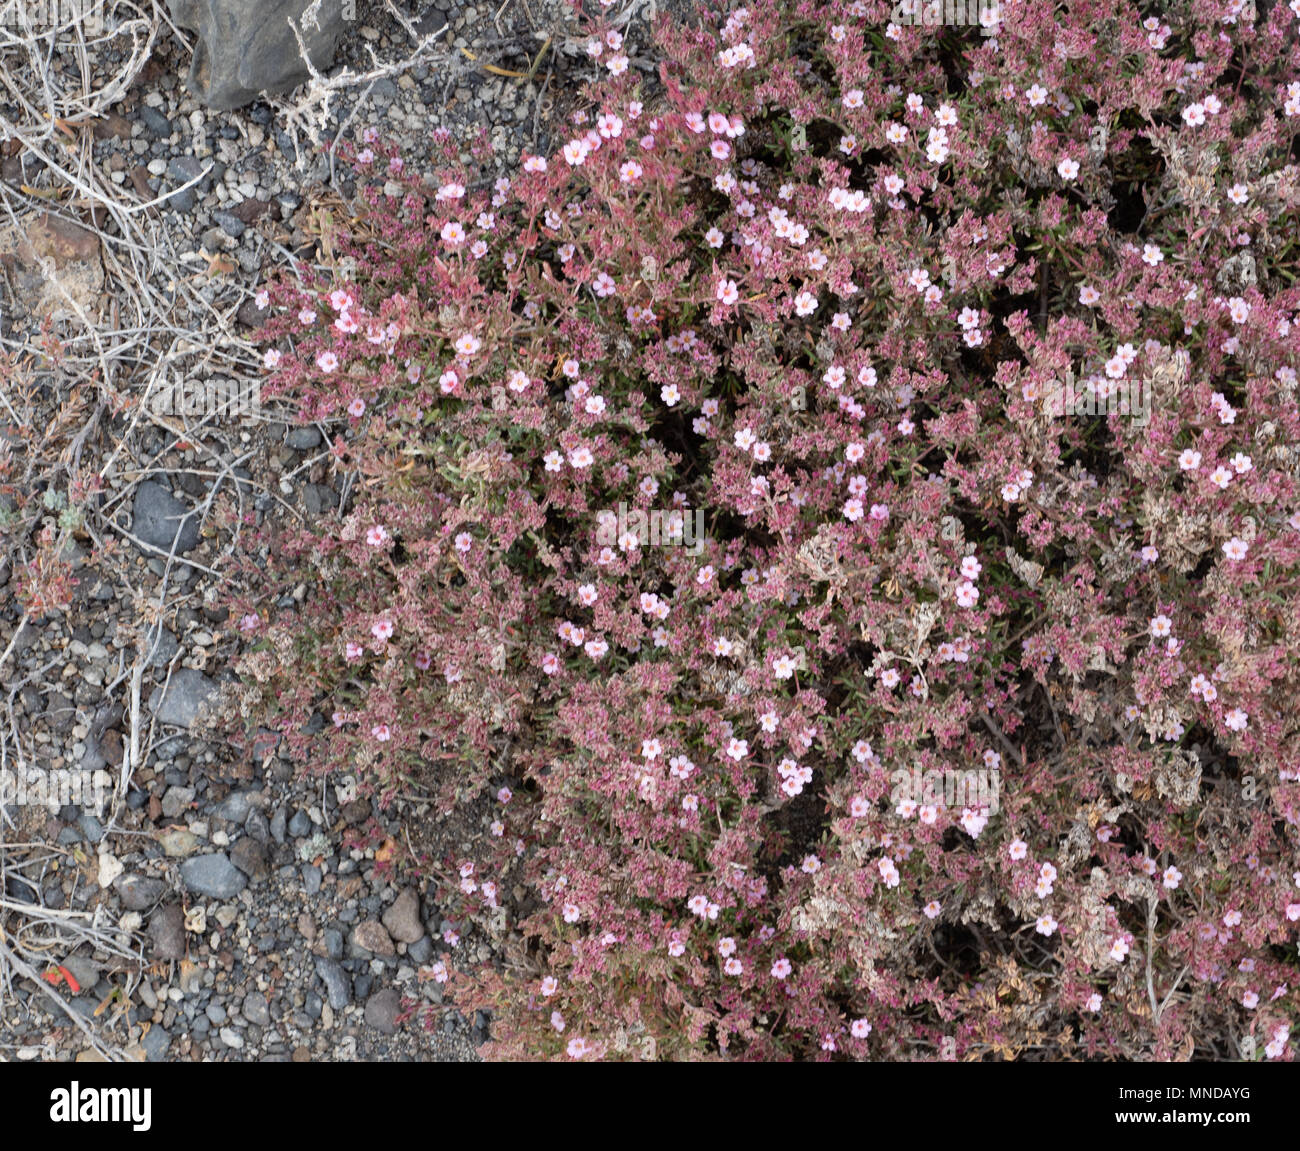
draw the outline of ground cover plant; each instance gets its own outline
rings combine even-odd
[[[493,183],[448,140],[438,169],[416,172],[372,129],[349,152],[365,206],[328,235],[329,273],[279,279],[261,293],[267,394],[293,397],[303,418],[333,423],[336,462],[361,476],[339,525],[257,541],[237,608],[248,724],[274,724],[307,770],[356,773],[385,798],[409,787],[436,795],[441,813],[488,810],[472,857],[408,861],[434,876],[445,916],[498,942],[500,962],[470,963],[453,930],[426,971],[460,1004],[492,1007],[491,1057],[582,1059],[1292,1059],[1300,921],[1297,412],[1300,3],[1005,4],[975,29],[880,3],[771,0],[660,25],[651,75],[597,3],[588,12],[591,78],[565,144]]]

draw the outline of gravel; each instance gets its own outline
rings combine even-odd
[[[8,898],[94,914],[107,930],[140,938],[149,966],[131,978],[131,1021],[113,1034],[148,1060],[472,1060],[483,1032],[442,1001],[441,986],[419,971],[440,956],[467,964],[491,958],[491,945],[464,923],[454,956],[421,920],[421,902],[438,923],[421,880],[382,874],[373,851],[345,849],[346,821],[376,818],[399,840],[404,822],[429,817],[408,807],[380,813],[368,798],[348,803],[288,762],[274,740],[249,751],[205,740],[196,718],[215,693],[240,638],[225,606],[229,531],[213,513],[228,499],[260,529],[293,519],[280,502],[310,517],[338,514],[343,482],[310,456],[325,445],[320,427],[293,427],[291,412],[251,426],[230,452],[225,480],[208,450],[224,451],[220,438],[187,450],[130,412],[106,414],[83,448],[82,465],[99,469],[112,456],[103,517],[143,543],[103,562],[83,544],[68,554],[79,582],[72,610],[27,620],[16,637],[11,619],[0,615],[0,651],[10,645],[18,734],[64,765],[102,763],[115,781],[131,728],[121,711],[98,724],[102,704],[123,701],[122,668],[129,675],[143,643],[141,758],[115,825],[85,812],[41,813],[24,833],[88,853],[93,880],[96,848],[112,853],[127,870],[104,891],[72,867],[5,876]],[[144,199],[169,195],[156,218],[166,240],[193,261],[200,245],[229,261],[234,271],[208,278],[204,262],[178,264],[168,274],[201,284],[203,298],[222,314],[258,319],[247,293],[285,262],[268,237],[296,250],[306,242],[303,225],[331,176],[324,150],[300,139],[301,164],[279,113],[262,101],[230,114],[201,108],[180,82],[191,58],[172,38],[155,44],[153,65],[116,106],[126,130],[94,135],[94,160]],[[377,123],[413,166],[426,164],[435,149],[431,129],[445,126],[461,141],[486,128],[503,168],[516,165],[520,152],[549,148],[550,108],[540,82],[499,81],[462,64],[429,66],[376,85],[360,110],[358,92],[340,94],[331,111],[334,125],[350,118],[349,135]],[[80,1033],[46,1013],[37,995],[27,1014],[10,1012],[0,1024],[0,1049],[43,1049],[48,1034],[61,1034],[56,1058],[70,1061],[84,1049]],[[369,68],[369,46],[387,61],[409,50],[405,33],[376,5],[340,47],[339,64]],[[447,5],[450,42],[496,60],[494,11]],[[563,0],[532,0],[500,14],[501,31],[528,41],[537,28],[555,32],[569,19]],[[445,830],[444,854],[462,858],[487,824],[470,822]],[[404,998],[438,1014],[438,1027],[395,1026]],[[95,992],[126,985],[127,975],[104,966]],[[203,370],[208,347],[198,347],[176,370]],[[72,1001],[90,1014],[102,999],[87,992]],[[351,176],[339,165],[336,192],[352,195]],[[445,17],[425,12],[435,29]]]

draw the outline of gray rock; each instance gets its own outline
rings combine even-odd
[[[268,822],[265,815],[262,811],[255,809],[250,812],[245,824],[246,833],[261,844],[267,844],[270,839],[270,831]]]
[[[193,549],[200,541],[198,514],[185,503],[175,498],[167,488],[155,481],[146,481],[138,487],[133,505],[133,534],[144,542],[169,554],[175,541],[175,554],[183,554]]]
[[[83,814],[78,821],[78,826],[86,840],[94,844],[99,844],[104,836],[104,829],[102,823],[91,814]]]
[[[98,740],[92,732],[87,738],[85,750],[79,761],[79,767],[84,772],[92,772],[100,770],[107,765],[108,760]]]
[[[80,955],[72,955],[64,958],[61,963],[72,975],[82,990],[86,992],[93,988],[99,979],[100,971],[99,967],[88,958]]]
[[[328,958],[318,958],[315,965],[317,973],[325,985],[330,1006],[336,1010],[343,1009],[352,999],[352,985],[339,961]]]
[[[173,127],[171,121],[156,109],[151,107],[146,104],[142,104],[139,109],[139,117],[148,132],[163,139],[170,137],[173,131]]]
[[[153,954],[157,959],[181,959],[185,957],[186,948],[183,911],[179,904],[173,903],[164,906],[155,911],[150,920],[149,931],[153,946]]]
[[[243,890],[247,882],[244,875],[225,854],[216,853],[190,858],[180,868],[181,878],[186,887],[194,893],[218,899],[230,899]]]
[[[410,944],[417,942],[426,933],[420,918],[419,896],[413,888],[406,888],[398,896],[394,903],[382,916],[382,923],[394,940]]]
[[[223,233],[235,239],[239,239],[247,227],[244,222],[230,212],[219,210],[213,212],[213,219]]]
[[[4,882],[4,888],[10,898],[26,903],[33,904],[38,902],[40,894],[36,885],[16,872],[12,872]]]
[[[241,1009],[241,1013],[247,1021],[261,1027],[267,1027],[270,1022],[269,1004],[265,996],[257,992],[252,992],[245,996]]]
[[[178,184],[185,184],[195,180],[199,181],[194,186],[200,194],[205,194],[209,191],[214,170],[205,173],[206,165],[194,156],[176,156],[169,161],[167,171],[169,177]]]
[[[270,835],[277,844],[284,844],[286,840],[286,817],[285,810],[282,806],[277,809],[270,822],[269,827]]]
[[[312,826],[311,820],[306,811],[299,809],[289,821],[288,826],[289,833],[296,838],[302,838],[310,833]]]
[[[243,825],[252,809],[252,793],[245,791],[239,791],[230,793],[214,810],[216,815],[237,825]]]
[[[147,640],[148,648],[155,651],[150,662],[150,667],[162,667],[168,664],[179,649],[179,642],[173,633],[166,629],[162,629],[157,641],[156,649],[153,648],[153,639]]]
[[[217,692],[216,685],[203,673],[191,668],[179,668],[172,675],[166,690],[161,686],[155,688],[149,699],[149,706],[156,712],[159,723],[188,728],[194,721],[202,704],[212,698]]]
[[[407,956],[416,964],[425,964],[430,960],[433,950],[432,940],[426,935],[416,942],[408,946]]]
[[[194,788],[173,786],[165,793],[161,802],[161,810],[163,815],[170,819],[174,819],[181,815],[190,805],[194,800],[196,792]]]
[[[47,699],[46,716],[51,726],[56,732],[66,732],[76,722],[77,710],[72,700],[60,693],[52,692]]]
[[[267,878],[270,872],[265,847],[252,837],[245,836],[236,843],[230,854],[230,860],[240,871],[244,872],[255,885],[259,884]]]
[[[130,911],[145,911],[159,900],[167,890],[166,884],[158,879],[148,878],[135,874],[124,874],[116,881],[115,887],[124,906]]]
[[[328,956],[333,959],[341,959],[343,952],[343,939],[342,932],[335,928],[327,928],[324,932],[322,938]]]
[[[149,1062],[164,1062],[170,1043],[170,1034],[160,1026],[156,1024],[149,1029],[141,1043]]]
[[[40,629],[33,621],[28,620],[19,630],[13,641],[16,653],[20,655],[25,654],[35,643],[40,635]],[[8,510],[13,511],[12,506]]]
[[[322,438],[320,432],[314,427],[307,426],[293,429],[289,432],[285,442],[287,447],[295,451],[306,451],[314,449],[320,445]]]
[[[322,883],[322,873],[320,868],[313,865],[304,866],[302,873],[305,893],[309,895],[315,895],[319,893]]]
[[[364,1013],[365,1022],[387,1036],[396,1034],[398,1028],[397,1017],[401,1009],[401,997],[395,989],[389,988],[374,993],[367,1000]]]
[[[273,94],[289,90],[308,77],[288,20],[291,16],[300,28],[312,65],[328,71],[338,39],[344,29],[345,0],[322,0],[317,27],[302,26],[302,15],[310,0],[168,0],[172,18],[179,26],[198,34],[187,82],[189,89],[216,110],[229,110],[251,103],[263,90]]]
[[[226,1009],[221,1004],[213,1002],[209,1004],[206,1009],[206,1014],[208,1018],[213,1024],[220,1025],[226,1022],[227,1016]]]
[[[167,207],[181,214],[187,214],[193,211],[198,203],[193,189],[184,189],[173,194],[166,199],[165,203]]]

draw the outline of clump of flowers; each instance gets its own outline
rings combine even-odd
[[[264,295],[267,390],[296,398],[304,418],[335,422],[335,464],[360,477],[341,521],[262,542],[261,584],[235,615],[261,621],[242,669],[305,764],[363,773],[386,797],[412,779],[450,810],[478,803],[486,833],[476,858],[437,861],[444,904],[512,950],[505,971],[475,969],[449,943],[429,971],[461,1003],[492,1006],[496,1057],[823,1059],[1059,1058],[1236,1057],[1232,1036],[1250,1036],[1252,1058],[1293,1059],[1300,901],[1297,585],[1300,557],[1295,350],[1300,318],[1293,139],[1300,122],[1296,12],[1280,4],[1251,21],[1241,3],[1195,3],[1163,18],[1087,1],[1051,21],[1009,2],[994,35],[961,37],[890,21],[890,3],[773,3],[730,8],[700,29],[660,25],[656,80],[627,65],[631,45],[597,13],[591,20],[591,79],[565,144],[491,183],[461,165],[449,138],[436,171],[415,175],[376,137],[352,157],[367,203],[332,272],[279,282]],[[1065,381],[1101,398],[1146,387],[1146,410],[1061,418],[1047,404]],[[910,779],[994,778],[998,802],[909,791]]]

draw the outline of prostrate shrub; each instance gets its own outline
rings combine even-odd
[[[239,605],[251,648],[241,668],[308,767],[359,773],[388,798],[411,781],[451,811],[485,794],[492,807],[476,857],[433,861],[445,913],[498,938],[511,962],[480,970],[450,942],[427,972],[466,1006],[492,1004],[494,1057],[828,1059],[1293,1058],[1300,911],[1297,412],[1299,4],[1183,3],[1158,16],[1108,0],[1057,7],[1007,2],[995,31],[895,23],[891,4],[771,2],[718,13],[700,29],[661,27],[658,82],[643,78],[598,7],[590,20],[591,81],[568,143],[493,184],[461,166],[450,139],[437,171],[413,173],[371,133],[352,161],[370,189],[329,276],[279,282],[265,294],[268,390],[297,398],[304,418],[337,421],[334,459],[358,478],[343,522],[275,540],[259,596]]]

